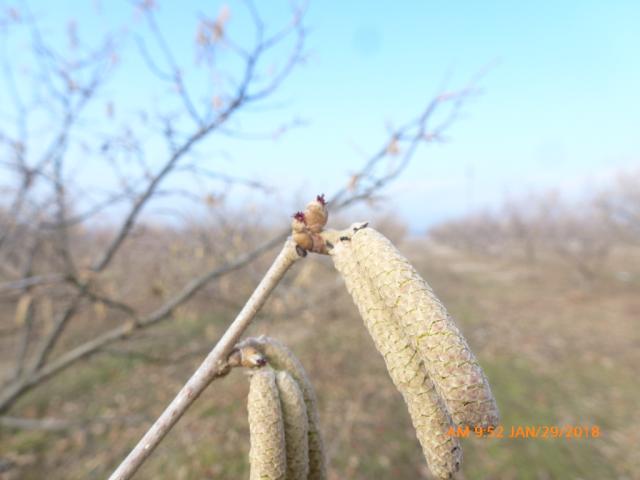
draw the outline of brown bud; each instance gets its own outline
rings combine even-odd
[[[296,212],[293,216],[291,224],[292,232],[292,237],[297,246],[298,246],[306,251],[311,251],[315,245],[308,229],[305,214],[302,212]]]
[[[308,251],[312,250],[314,246],[313,240],[310,234],[306,232],[296,232],[298,233],[293,233],[292,237],[294,242],[299,246],[305,250]]]
[[[239,349],[241,356],[240,364],[245,367],[258,367],[266,365],[266,359],[263,354],[259,351],[252,345],[248,345],[243,347]]]
[[[307,231],[307,227],[305,218],[305,214],[302,212],[297,212],[292,216],[291,228],[294,233],[298,233]]]
[[[227,364],[221,372],[222,375],[228,373],[226,367],[232,368],[241,366],[250,368],[261,367],[267,363],[265,356],[252,344],[241,344],[236,346],[227,359]]]
[[[326,206],[326,202],[323,195],[319,195],[316,199],[308,204],[305,209],[304,216],[307,227],[312,233],[320,233],[328,221],[328,210]]]

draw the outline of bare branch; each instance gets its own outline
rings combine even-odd
[[[33,326],[33,316],[34,310],[33,299],[31,293],[32,287],[28,286],[24,288],[21,300],[28,302],[26,309],[21,320],[23,324],[23,334],[18,351],[18,355],[16,361],[16,366],[13,378],[18,378],[22,373],[25,363]],[[33,266],[34,260],[40,246],[40,239],[37,238],[29,250],[28,257],[24,267],[23,278],[30,278],[33,272]],[[19,300],[17,309],[21,305]]]
[[[9,292],[17,290],[21,290],[25,288],[56,283],[66,279],[65,275],[57,273],[53,273],[49,274],[44,274],[27,277],[16,280],[5,282],[0,284],[0,293],[5,292]]]
[[[166,163],[152,179],[145,190],[134,203],[116,235],[101,257],[93,264],[92,269],[97,272],[101,271],[106,268],[128,234],[142,209],[154,193],[161,182],[176,166],[180,159],[209,134],[227,122],[231,115],[246,102],[258,100],[266,95],[267,90],[257,95],[249,95],[248,90],[254,77],[254,71],[256,63],[263,50],[263,46],[259,44],[245,65],[244,78],[237,90],[234,98],[230,103],[214,120],[203,126],[186,140],[170,157]],[[289,67],[284,74],[278,77],[279,84],[289,72]],[[277,83],[272,83],[270,89],[276,88]],[[291,57],[296,57],[295,53]]]
[[[98,417],[87,420],[67,420],[55,418],[23,418],[7,416],[0,416],[0,426],[7,429],[61,432],[78,429],[85,429],[97,424],[106,424],[110,425],[121,424],[136,424],[145,420],[145,416],[140,415],[120,417]]]
[[[109,480],[125,480],[132,476],[188,408],[218,374],[223,363],[248,327],[255,316],[286,272],[299,257],[296,251],[295,244],[289,239],[263,279],[236,318],[226,331],[217,344],[170,404],[111,476]]]
[[[164,56],[172,71],[171,79],[175,84],[179,95],[183,102],[185,108],[195,123],[200,129],[204,129],[205,125],[197,111],[191,99],[183,79],[183,75],[175,60],[170,48],[157,24],[155,17],[151,9],[146,9],[144,13],[151,30]],[[147,61],[151,66],[155,68],[155,63]]]
[[[433,130],[429,129],[429,122],[440,107],[448,103],[454,102],[454,109],[456,113],[461,108],[463,101],[476,91],[474,81],[466,87],[458,91],[438,95],[432,99],[418,117],[393,131],[386,142],[376,153],[367,160],[362,168],[352,176],[352,181],[333,195],[330,199],[332,209],[345,207],[362,200],[368,199],[375,193],[380,191],[388,184],[400,175],[407,166],[421,143],[427,143],[438,139],[451,124],[453,118],[450,117]],[[378,172],[377,169],[386,161],[389,167],[386,172]],[[393,165],[389,161],[398,156],[400,160]]]
[[[105,346],[128,337],[138,330],[149,327],[169,317],[175,309],[188,300],[204,286],[209,282],[230,272],[241,268],[250,263],[264,253],[283,241],[287,234],[272,239],[254,250],[245,254],[222,266],[214,269],[191,281],[177,294],[167,302],[156,310],[138,321],[134,320],[114,328],[59,356],[45,365],[42,359],[50,353],[52,342],[50,338],[45,344],[48,348],[40,350],[37,356],[39,360],[39,367],[26,376],[7,386],[0,394],[0,412],[6,411],[21,395],[30,390],[45,380],[65,369],[82,359],[86,358],[96,353]],[[77,308],[80,299],[77,295],[58,320],[54,328],[54,332],[58,331],[62,319],[68,320],[70,313],[70,307]]]
[[[85,292],[81,289],[69,302],[66,307],[58,316],[51,331],[46,338],[41,344],[35,356],[34,371],[36,371],[42,367],[47,360],[58,340],[62,334],[64,329],[69,321],[75,314],[79,307]]]

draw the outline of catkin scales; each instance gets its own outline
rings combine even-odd
[[[350,241],[341,241],[330,251],[335,267],[343,275],[347,289],[350,293],[374,341],[376,347],[384,359],[392,381],[401,393],[407,405],[417,436],[430,469],[439,478],[449,478],[459,469],[462,453],[458,440],[449,434],[449,430],[452,425],[451,420],[442,401],[428,376],[421,359],[405,334],[382,301],[356,260]]]
[[[438,392],[445,402],[454,422],[458,425],[480,426],[485,427],[498,425],[498,410],[487,380],[475,356],[445,308],[425,281],[387,238],[372,228],[362,228],[352,233],[350,241],[354,255],[363,272],[370,280],[386,307],[392,311],[423,360],[428,373]]]

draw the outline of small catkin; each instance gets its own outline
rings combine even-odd
[[[356,259],[387,307],[391,309],[416,349],[420,354],[430,377],[444,401],[455,424],[486,427],[497,425],[499,416],[497,407],[485,374],[461,333],[430,287],[405,258],[386,237],[371,228],[360,228],[351,234],[351,243]]]
[[[284,425],[279,395],[274,371],[270,368],[265,367],[259,369],[252,373],[248,398],[248,414],[251,446],[250,451],[250,480],[285,480],[287,471]]]
[[[301,389],[307,409],[308,420],[309,472],[308,480],[326,480],[326,464],[324,447],[321,435],[316,396],[311,383],[302,365],[292,352],[283,344],[277,340],[269,337],[262,336],[257,339],[257,344],[266,357],[273,368],[286,371],[293,377]]]
[[[462,459],[462,452],[458,439],[448,433],[452,423],[444,405],[428,375],[423,364],[409,340],[390,311],[384,304],[355,259],[350,242],[347,240],[338,242],[330,252],[337,270],[342,274],[346,285],[374,341],[376,347],[383,357],[392,380],[402,395],[406,404],[429,468],[438,479],[449,479],[458,470]]]
[[[284,423],[286,448],[287,480],[307,480],[309,472],[308,439],[308,416],[301,389],[291,375],[285,371],[281,371],[276,374],[276,381],[279,392]]]

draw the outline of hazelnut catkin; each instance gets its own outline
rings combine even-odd
[[[251,446],[250,451],[250,480],[285,480],[287,470],[284,426],[281,405],[274,371],[270,368],[264,367],[253,372],[250,379],[250,387],[248,397],[248,414]]]
[[[321,435],[316,396],[312,386],[302,365],[292,352],[283,344],[277,340],[266,336],[262,336],[254,340],[258,348],[262,351],[273,368],[286,371],[293,377],[301,389],[307,409],[308,423],[309,469],[308,480],[323,480],[327,478],[324,447]]]
[[[291,375],[284,370],[276,373],[276,381],[279,393],[284,423],[286,451],[287,475],[287,480],[307,480],[309,472],[308,439],[308,416],[301,389]]]
[[[395,318],[384,304],[356,260],[349,240],[336,242],[330,252],[336,268],[343,276],[347,289],[351,295],[374,341],[376,347],[383,357],[392,380],[403,396],[428,465],[433,474],[439,479],[448,479],[458,470],[462,459],[462,452],[458,439],[448,433],[452,425],[450,417],[426,371],[423,363]]]
[[[405,258],[386,237],[371,228],[359,228],[351,234],[351,246],[363,274],[368,277],[386,307],[391,310],[419,353],[430,377],[443,400],[455,424],[486,427],[497,425],[499,416],[497,407],[488,382],[482,369],[461,333],[430,287]]]

